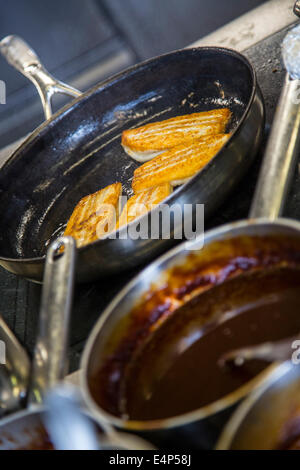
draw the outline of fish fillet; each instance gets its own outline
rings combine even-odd
[[[118,218],[119,204],[119,198],[122,191],[122,187],[121,183],[115,183],[107,187],[85,197],[81,199],[75,208],[68,222],[64,235],[73,237],[76,241],[77,247],[83,246],[105,236],[114,229]]]
[[[167,151],[142,165],[135,170],[132,185],[135,194],[148,188],[169,182],[173,186],[183,184],[206,165],[222,147],[226,143],[231,134],[218,134],[220,135],[208,136],[188,144],[184,144]]]
[[[148,189],[137,194],[131,197],[127,202],[122,212],[117,225],[116,229],[120,228],[120,227],[129,223],[135,219],[152,210],[152,208],[164,200],[168,196],[172,193],[172,186],[168,183],[164,183],[164,184]]]
[[[125,151],[132,157],[138,161],[143,162],[147,161],[161,153],[178,145],[193,141],[207,135],[211,135],[224,133],[227,125],[231,117],[231,111],[227,108],[222,108],[209,111],[180,116],[163,121],[148,124],[139,128],[127,130],[122,133],[122,145]]]

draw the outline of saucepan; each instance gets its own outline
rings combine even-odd
[[[239,406],[227,424],[223,431],[217,444],[217,449],[224,450],[258,450],[299,449],[299,438],[300,434],[299,423],[299,416],[300,370],[299,365],[294,365],[289,361],[277,366],[273,372],[261,385],[258,390],[250,394],[248,398]]]
[[[74,239],[63,237],[52,243],[48,250],[45,267],[44,284],[40,313],[40,321],[38,334],[31,371],[31,377],[27,393],[27,409],[15,413],[1,420],[0,429],[0,449],[33,449],[43,447],[52,448],[43,425],[42,416],[44,409],[42,402],[46,391],[52,387],[65,376],[67,364],[66,356],[72,294],[73,290],[76,249]],[[59,249],[63,246],[64,251],[58,256]]]
[[[254,158],[260,143],[264,127],[264,109],[263,100],[253,68],[246,58],[235,51],[219,48],[196,48],[176,51],[141,63],[99,84],[83,94],[59,82],[47,73],[36,55],[23,40],[15,36],[8,36],[0,42],[0,50],[10,63],[35,83],[41,96],[47,120],[27,138],[6,163],[0,173],[0,224],[5,227],[0,236],[0,264],[9,271],[32,280],[41,281],[46,250],[49,242],[63,232],[66,223],[78,201],[83,197],[117,181],[121,181],[125,194],[130,196],[133,171],[139,165],[124,152],[120,144],[122,131],[147,123],[193,112],[202,111],[218,107],[229,107],[234,116],[231,126],[232,136],[225,146],[206,167],[186,184],[174,191],[167,201],[170,205],[192,204],[194,212],[197,203],[205,204],[205,213],[207,217],[221,204],[237,183],[247,172]],[[175,243],[174,234],[176,227],[172,227],[169,240],[159,236],[155,239],[105,238],[78,249],[77,280],[85,281],[124,270],[153,259]],[[66,93],[77,98],[51,117],[51,96],[57,92]]]
[[[67,373],[67,350],[71,308],[74,282],[76,250],[75,241],[69,237],[60,237],[52,243],[47,252],[40,315],[40,321],[38,334],[31,371],[31,376],[27,392],[27,409],[15,413],[4,418],[0,422],[0,449],[11,450],[49,450],[54,448],[53,442],[64,443],[64,449],[86,449],[93,442],[93,449],[112,448],[141,450],[154,448],[139,437],[117,432],[106,423],[96,422],[87,410],[82,405],[78,391],[60,383]],[[64,429],[64,435],[62,440],[60,429]],[[58,412],[61,406],[65,407],[63,411]],[[88,441],[88,431],[92,435]]]
[[[203,249],[199,240],[182,244],[154,262],[129,284],[113,301],[101,316],[88,341],[83,354],[81,382],[85,399],[92,413],[120,428],[141,433],[157,445],[171,445],[183,448],[208,448],[214,445],[220,430],[220,426],[232,411],[232,407],[270,375],[275,366],[260,362],[244,369],[238,381],[232,370],[216,370],[218,358],[227,350],[272,339],[281,339],[299,332],[299,317],[296,313],[299,306],[300,222],[280,218],[290,181],[294,171],[300,144],[300,109],[295,98],[300,81],[287,74],[265,155],[248,220],[226,225],[206,233]],[[223,374],[231,378],[224,388],[224,380],[215,379]],[[196,406],[206,391],[204,404]],[[198,347],[199,354],[188,356]],[[287,304],[297,308],[288,309]]]

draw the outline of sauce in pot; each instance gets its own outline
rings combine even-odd
[[[219,363],[220,356],[230,350],[271,340],[277,340],[300,333],[300,272],[296,269],[286,268],[230,280],[205,293],[188,305],[174,313],[158,330],[151,335],[135,355],[127,369],[122,387],[122,398],[120,402],[120,412],[126,418],[132,420],[151,420],[172,417],[201,408],[227,395],[248,382],[264,369],[268,364],[261,361],[250,361],[239,367],[222,367]]]

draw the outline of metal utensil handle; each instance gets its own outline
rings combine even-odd
[[[0,314],[0,340],[4,346],[4,358],[0,357],[0,364],[4,364],[7,357],[13,361],[17,366],[18,372],[21,373],[25,380],[27,381],[29,372],[29,366],[30,362],[25,349],[23,348],[5,322]],[[4,359],[4,361],[1,360]]]
[[[72,386],[64,384],[57,386],[48,393],[45,398],[46,413],[43,416],[44,423],[56,450],[100,450],[100,445],[99,438],[96,427],[93,421],[88,418],[83,412],[81,407],[80,396],[77,389]]]
[[[0,339],[5,348],[4,351],[6,357],[2,358],[0,354],[0,364],[5,364],[7,358],[14,366],[14,375],[20,374],[25,383],[27,383],[30,367],[30,361],[26,351],[21,345],[15,336],[12,332],[8,327],[1,315],[0,316]],[[3,358],[4,360],[2,363]]]
[[[292,359],[293,349],[293,345],[295,341],[299,341],[300,336],[298,335],[280,341],[268,342],[262,343],[256,346],[251,346],[234,350],[227,353],[223,355],[220,361],[220,364],[231,363],[235,364],[237,366],[242,366],[245,362],[255,360],[260,360],[272,362],[275,361],[286,361]]]
[[[0,418],[4,413],[12,412],[21,407],[27,395],[28,386],[30,371],[30,361],[26,351],[18,341],[14,334],[10,330],[3,319],[0,314]]]
[[[44,68],[35,52],[34,52],[24,40],[14,35],[10,35],[1,40],[0,45],[0,51],[10,64],[18,70],[25,76],[33,82],[39,93],[42,103],[46,119],[50,118],[52,114],[51,98],[55,93],[59,93],[75,97],[81,96],[81,92],[72,87],[67,85],[56,79]]]
[[[44,275],[40,315],[39,332],[34,354],[31,384],[29,395],[29,403],[41,403],[45,392],[56,384],[59,380],[63,379],[67,371],[67,349],[71,307],[74,283],[76,248],[75,241],[70,237],[61,237],[50,245],[47,254]],[[63,252],[58,255],[59,249],[63,246]]]
[[[286,198],[290,185],[292,175],[294,174],[295,166],[300,146],[300,80],[291,80],[287,74],[279,101],[270,136],[268,142],[265,154],[249,216],[254,218],[265,217],[273,220],[277,218],[282,212]]]

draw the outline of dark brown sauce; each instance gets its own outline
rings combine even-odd
[[[140,350],[127,370],[126,379],[123,384],[123,394],[120,407],[122,412],[131,420],[148,420],[168,418],[192,411],[212,403],[237,389],[251,380],[269,364],[259,361],[252,361],[239,368],[221,367],[218,362],[221,355],[233,349],[270,340],[277,340],[300,333],[300,271],[287,268],[257,276],[249,276],[248,278],[231,280],[204,294],[185,311],[177,312],[160,327]],[[203,320],[213,309],[214,321],[209,323],[204,327]],[[216,314],[218,309],[223,305],[221,315]],[[224,317],[229,314],[229,318]]]
[[[108,336],[105,348],[105,356],[101,358],[100,363],[95,362],[89,372],[89,385],[91,393],[96,402],[109,413],[120,416],[124,410],[120,405],[123,401],[124,395],[124,378],[127,372],[128,366],[136,353],[153,333],[172,317],[177,310],[201,294],[205,296],[212,289],[216,289],[221,283],[228,284],[235,278],[246,275],[258,275],[267,270],[285,268],[288,272],[300,268],[300,246],[298,238],[277,236],[265,237],[240,237],[211,243],[205,246],[199,253],[191,253],[184,262],[169,269],[164,273],[163,279],[159,279],[157,284],[153,284],[141,298],[131,312],[120,321],[114,331]],[[251,291],[251,295],[245,295],[246,290],[242,288],[237,288],[239,298],[245,303],[256,298],[257,293]],[[201,311],[200,316],[204,322],[208,322],[210,317],[214,311],[214,307],[208,300],[206,312]],[[226,304],[228,297],[232,297],[231,292],[225,289],[223,299],[218,299]],[[282,288],[288,288],[287,282],[283,282]],[[256,291],[261,291],[261,280],[260,285],[256,287]],[[277,284],[282,284],[280,279]]]

